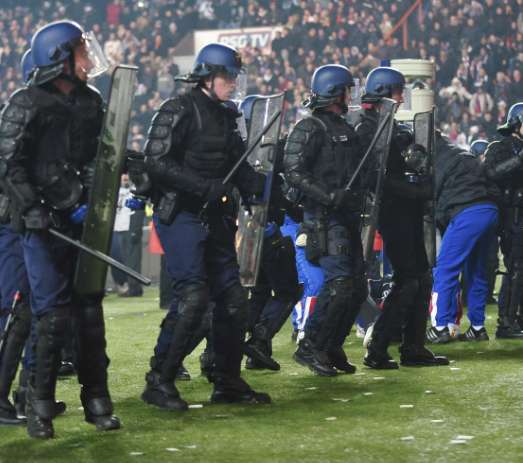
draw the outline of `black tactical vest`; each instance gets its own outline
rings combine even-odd
[[[220,104],[211,100],[200,89],[195,89],[184,98],[184,103],[193,114],[189,134],[186,138],[184,149],[183,163],[185,168],[206,179],[224,178],[233,164],[232,154],[230,148],[230,142],[234,127],[234,120],[236,113]]]
[[[323,186],[328,191],[345,187],[352,173],[356,167],[358,159],[354,156],[359,154],[355,152],[357,136],[353,128],[341,117],[333,113],[329,113],[315,112],[312,118],[324,132],[324,139],[321,150],[311,170],[314,180]]]

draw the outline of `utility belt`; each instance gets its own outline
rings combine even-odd
[[[358,231],[358,227],[356,225],[353,230],[346,225],[336,221],[335,225],[331,223],[332,218],[325,212],[321,215],[305,219],[302,225],[302,231],[306,236],[305,254],[308,261],[314,264],[318,264],[321,257],[328,256],[339,256],[344,255],[346,256],[350,254],[350,250],[347,244],[351,239],[355,237],[354,233]]]
[[[502,202],[505,207],[512,208],[519,208],[523,209],[523,188],[505,188],[502,193]]]
[[[414,172],[405,172],[405,177],[408,183],[413,184],[419,184],[426,183],[430,180],[430,176],[427,175]]]
[[[233,197],[224,197],[221,201],[208,204],[200,198],[174,190],[162,192],[155,203],[154,211],[160,222],[165,225],[171,225],[180,211],[185,211],[199,216],[203,222],[207,222],[215,216],[228,216],[236,218],[237,210]]]

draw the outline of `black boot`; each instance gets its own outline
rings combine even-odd
[[[331,366],[344,373],[349,374],[354,374],[356,371],[356,367],[348,361],[347,355],[341,347],[335,348],[330,348],[327,354],[331,364]]]
[[[369,349],[366,355],[363,360],[364,365],[372,369],[381,370],[394,370],[399,368],[398,363],[391,358],[387,352],[382,352],[374,351]]]
[[[108,393],[106,390],[102,391],[90,390],[83,385],[80,396],[84,411],[85,421],[95,425],[98,431],[106,431],[119,429],[121,425],[119,418],[113,414],[113,407],[112,402]]]
[[[212,382],[212,377],[214,366],[214,360],[212,350],[208,342],[207,346],[200,356],[199,358],[200,364],[200,368],[201,374],[207,378],[209,382]]]
[[[184,366],[183,363],[178,370],[177,374],[176,375],[176,380],[181,381],[189,381],[191,380],[191,376],[189,372]]]
[[[28,392],[26,408],[27,424],[27,431],[29,436],[33,438],[44,439],[49,439],[54,437],[54,429],[52,421],[55,410],[55,405],[53,400],[41,400],[34,398],[34,390],[30,385]]]
[[[69,308],[61,306],[54,308],[45,314],[38,320],[37,327],[36,362],[36,367],[29,384],[28,391],[26,409],[28,433],[30,437],[46,439],[54,437],[54,431],[52,421],[56,413],[55,396],[56,382],[61,350],[64,344],[64,337],[70,314]]]
[[[496,339],[523,339],[523,332],[520,327],[516,320],[513,320],[507,317],[502,318],[498,319],[498,324],[495,335]]]
[[[29,335],[31,323],[31,312],[29,307],[25,302],[21,302],[16,308],[12,316],[10,325],[2,336],[4,337],[3,342],[4,343],[0,360],[0,424],[15,425],[25,423],[25,419],[17,417],[16,409],[9,400],[9,394],[21,359],[24,346]]]
[[[257,338],[255,333],[252,338],[247,341],[244,345],[244,352],[249,358],[253,360],[255,365],[257,365],[258,369],[267,369],[271,370],[276,371],[280,370],[280,364],[272,358],[266,341],[262,339]]]
[[[66,377],[75,375],[76,372],[73,363],[68,361],[62,360],[58,371],[58,376],[61,377]]]
[[[145,375],[146,385],[141,397],[143,401],[151,405],[155,405],[163,409],[174,411],[184,411],[188,409],[188,404],[180,396],[179,392],[176,387],[173,380],[163,380],[160,371],[161,363],[154,356],[151,360],[151,365],[152,369]]]
[[[266,393],[254,391],[241,377],[236,378],[218,377],[214,379],[214,385],[213,392],[210,399],[211,403],[219,404],[224,403],[260,404],[271,404],[271,397]]]
[[[424,346],[406,345],[402,345],[400,348],[400,362],[401,366],[411,367],[420,366],[444,366],[449,365],[448,357],[436,355]]]
[[[21,425],[26,423],[25,417],[19,416],[15,407],[11,403],[8,399],[4,398],[0,398],[0,424],[5,425]]]
[[[14,391],[12,395],[15,408],[16,409],[17,417],[23,419],[25,423],[26,415],[26,410],[27,396],[29,373],[27,370],[23,369],[20,374],[19,379],[19,384],[18,388]],[[61,401],[55,401],[55,408],[54,417],[64,414],[67,408],[65,403]]]
[[[310,341],[305,338],[299,343],[297,351],[293,355],[294,360],[301,365],[309,368],[314,373],[320,376],[331,377],[337,375],[336,371],[331,364],[332,363],[326,352],[317,350]]]

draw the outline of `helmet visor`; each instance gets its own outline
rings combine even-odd
[[[109,64],[104,54],[101,46],[95,36],[93,32],[87,32],[83,34],[82,41],[88,64],[85,69],[88,79],[93,79],[105,73],[109,68]]]

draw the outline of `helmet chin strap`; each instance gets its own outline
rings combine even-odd
[[[82,84],[86,84],[87,83],[77,77],[75,71],[75,64],[74,55],[72,52],[71,55],[68,57],[68,61],[69,69],[67,73],[63,72],[62,73],[59,77],[72,83],[76,85]]]
[[[213,76],[212,75],[210,88],[208,88],[205,82],[202,88],[207,95],[214,101],[217,102],[223,101],[219,99],[215,91],[214,82],[215,76]]]

